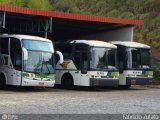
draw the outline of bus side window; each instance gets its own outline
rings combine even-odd
[[[9,38],[0,38],[0,50],[2,54],[7,54],[8,55],[9,54],[8,49],[9,42]]]
[[[4,56],[3,55],[4,61],[4,63],[0,63],[4,65],[9,65],[8,61],[9,57],[8,58],[9,51],[8,50],[9,46],[8,48],[9,42],[9,38],[0,38],[0,59],[2,59],[2,53],[4,55],[4,54],[8,56]]]
[[[122,47],[119,47],[117,51],[118,55],[119,68],[119,72],[122,73],[123,73],[124,65],[124,60],[125,56],[124,53],[125,55],[124,50]]]
[[[22,50],[20,40],[15,38],[10,38],[10,53],[11,59],[13,66],[16,70],[22,70]]]
[[[68,44],[64,45],[59,45],[57,44],[55,48],[57,48],[55,49],[61,52],[62,52],[64,59],[64,60],[71,59],[72,59],[72,46],[66,45]],[[60,56],[56,55],[56,64],[59,60],[59,57]]]
[[[77,67],[77,70],[80,70],[81,68],[81,53],[79,52],[75,52],[74,62],[76,67]]]
[[[82,52],[81,55],[81,59],[82,57],[81,62],[81,70],[82,74],[87,74],[88,66],[88,58],[87,60],[88,56],[87,58],[88,54],[87,52]]]

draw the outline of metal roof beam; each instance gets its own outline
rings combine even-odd
[[[0,28],[5,28],[6,18],[6,12],[1,12],[0,15]]]

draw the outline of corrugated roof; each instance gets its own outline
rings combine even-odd
[[[139,25],[139,26],[144,24],[144,22],[142,20],[128,19],[117,18],[105,17],[89,15],[78,14],[68,13],[52,11],[41,10],[28,8],[18,7],[12,6],[0,5],[0,11],[5,11],[7,12],[18,13],[31,15],[44,16],[57,18],[68,19],[78,20],[87,21],[92,21],[96,22],[111,23],[124,24],[135,25]]]

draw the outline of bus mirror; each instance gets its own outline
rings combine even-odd
[[[25,47],[24,49],[23,47],[23,50],[24,60],[28,60],[28,52]]]
[[[62,53],[60,51],[56,51],[56,54],[58,54],[60,58],[60,63],[61,65],[64,61]]]

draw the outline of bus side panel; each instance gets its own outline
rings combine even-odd
[[[61,80],[63,75],[65,72],[64,70],[62,73],[62,70],[56,70],[56,75],[55,79],[56,77],[55,84],[59,84],[60,85],[61,84]]]
[[[81,86],[90,86],[90,79],[88,74],[81,74]]]
[[[120,73],[119,76],[119,85],[126,85],[126,75],[125,75],[122,73]]]
[[[21,71],[14,70],[13,68],[7,68],[7,85],[13,85],[20,86],[21,84]]]
[[[81,71],[77,71],[79,70],[72,72],[75,76],[74,77],[74,84],[78,86],[89,86],[90,85],[89,82],[88,74],[82,74]]]
[[[1,65],[0,69],[3,74],[4,72],[6,79],[6,85],[15,85],[19,86],[21,83],[21,71],[19,71],[15,70],[12,66],[6,65]]]
[[[9,55],[3,54],[2,53],[0,58],[1,64],[0,62],[1,66],[0,68],[2,73],[5,74],[6,84],[7,85],[20,85],[21,81],[21,72],[19,72],[14,69]]]
[[[80,71],[76,70],[71,70],[73,71],[69,70],[56,70],[56,84],[63,84],[61,83],[62,81],[62,77],[66,74],[70,74],[71,75],[73,79],[73,83],[74,85],[81,86],[81,84],[84,82],[82,81],[81,83],[81,78],[80,75],[81,77]],[[65,78],[64,79],[65,81]]]
[[[20,86],[21,84],[21,78],[22,72],[21,71],[13,70],[13,81],[12,85]]]
[[[126,85],[126,79],[129,75],[133,75],[135,78],[135,74],[134,76],[133,71],[129,70],[124,70],[123,73],[120,73],[119,79],[120,77],[119,81],[119,85]]]
[[[73,78],[73,84],[77,86],[89,86],[89,79],[87,74],[81,74],[81,72],[79,69],[78,71],[73,61],[71,60],[64,60],[64,63],[60,65],[59,62],[57,63],[56,68],[57,69],[56,72],[56,84],[61,84],[61,81],[64,74],[69,73]]]
[[[73,78],[73,84],[76,86],[89,86],[89,79],[87,74],[81,74],[81,71],[77,70],[70,71],[68,70],[56,70],[56,84],[63,84],[61,82],[63,81],[61,81],[64,74],[70,74]]]
[[[73,81],[74,85],[80,85],[80,76],[79,69],[78,71],[72,60],[64,60],[63,64],[61,64],[58,62],[56,66],[56,84],[61,84],[61,82],[63,75],[68,74],[68,73],[73,77]]]

